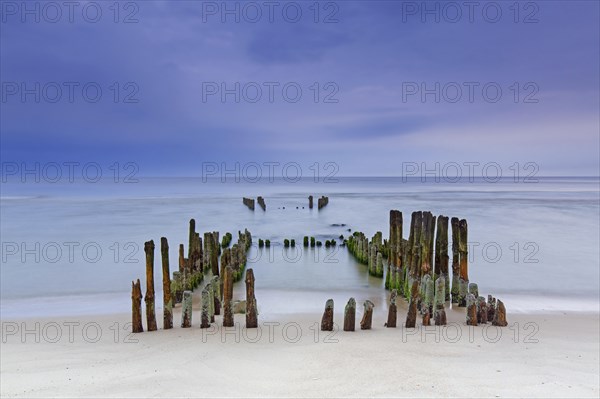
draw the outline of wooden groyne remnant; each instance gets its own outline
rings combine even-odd
[[[254,211],[255,209],[255,203],[254,199],[245,197],[243,197],[243,204],[247,206],[250,210]]]
[[[321,331],[333,331],[334,325],[333,319],[334,309],[334,303],[333,299],[328,299],[326,302],[324,313],[322,317],[321,324]]]
[[[173,317],[172,313],[173,303],[173,298],[171,292],[171,284],[169,266],[169,249],[168,242],[166,237],[161,237],[161,253],[162,267],[163,289],[163,329],[169,329],[173,327]]]
[[[391,209],[389,223],[389,238],[382,241],[379,231],[370,241],[364,233],[357,231],[345,241],[350,252],[359,262],[366,265],[370,274],[381,277],[382,264],[387,257],[385,268],[385,289],[397,290],[397,294],[408,301],[408,312],[405,327],[416,327],[418,315],[422,316],[422,325],[430,325],[432,317],[435,325],[446,325],[447,319],[445,307],[448,301],[459,307],[467,307],[466,322],[470,325],[485,324],[497,320],[497,326],[507,325],[504,305],[500,306],[497,300],[490,295],[486,303],[485,297],[479,296],[477,284],[469,283],[468,268],[468,224],[465,219],[451,218],[443,215],[435,216],[430,211],[420,211],[412,212],[408,239],[402,238],[403,226],[402,212]],[[394,304],[390,297],[390,304],[387,325],[393,324],[392,312]],[[452,255],[452,266],[450,271],[450,248]]]
[[[321,196],[318,200],[318,210],[319,210],[326,206],[329,202],[329,198],[326,196]]]
[[[385,325],[385,327],[391,328],[395,328],[396,327],[397,319],[397,307],[396,303],[397,295],[397,290],[393,289],[390,296],[390,301],[388,309],[388,316],[387,321]]]
[[[246,273],[245,284],[246,282],[246,328],[258,328],[257,311],[257,307],[256,300],[254,292],[254,284],[255,280],[254,275],[252,269],[248,269]]]
[[[383,278],[384,274],[383,247],[382,233],[377,231],[370,241],[362,232],[354,232],[352,236],[350,236],[346,242],[349,250],[360,263],[367,265],[367,269],[370,275]]]
[[[143,332],[142,315],[141,304],[142,298],[142,294],[140,281],[138,278],[137,281],[132,283],[132,333],[139,333]]]
[[[362,330],[367,330],[371,329],[372,325],[372,317],[373,313],[374,305],[370,300],[366,300],[363,305],[364,310],[362,319],[360,323],[361,329]]]
[[[258,196],[260,197],[257,197],[257,202],[264,212],[265,210],[266,212],[266,204],[263,197],[262,196]]]
[[[154,254],[155,246],[153,240],[152,240],[145,243],[144,248],[146,256],[146,281],[147,281],[145,298],[147,326],[148,331],[153,331],[157,330],[157,327],[155,311],[155,302],[154,279]]]
[[[350,298],[344,309],[344,328],[343,326],[344,331],[355,331],[356,306],[356,302],[354,298]]]
[[[242,279],[247,260],[247,254],[252,242],[252,235],[246,228],[244,232],[238,232],[238,241],[230,248],[228,247],[233,237],[229,232],[223,238],[223,242],[219,243],[219,232],[204,232],[204,241],[196,230],[195,220],[191,219],[189,223],[188,246],[188,255],[186,259],[184,244],[178,245],[178,270],[173,271],[171,280],[170,271],[168,239],[161,236],[161,256],[163,288],[163,329],[173,329],[173,308],[175,304],[182,303],[182,313],[181,328],[191,327],[192,319],[192,292],[203,281],[205,273],[210,273],[212,277],[203,288],[201,325],[205,328],[215,321],[215,315],[220,315],[223,308],[225,324],[233,323],[232,298],[233,282]],[[145,302],[147,331],[157,330],[154,282],[154,241],[150,240],[144,243],[146,275],[146,293],[143,298],[140,280],[132,281],[132,332],[139,333],[144,331],[142,319],[142,297]],[[250,328],[257,323],[256,300],[254,296],[254,274],[250,268],[246,281],[247,293],[247,324]],[[229,273],[225,277],[225,269]]]
[[[309,209],[313,209],[313,197],[311,194],[308,198],[309,202]]]

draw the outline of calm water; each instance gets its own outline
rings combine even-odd
[[[404,182],[399,178],[340,178],[338,183],[314,183],[311,179],[297,182],[224,183],[190,178],[147,178],[131,184],[104,182],[97,183],[23,184],[12,182],[2,184],[0,233],[2,244],[1,281],[2,317],[123,312],[129,311],[131,280],[145,277],[143,243],[152,238],[158,245],[161,235],[169,238],[171,270],[177,269],[177,244],[187,242],[188,220],[195,217],[198,231],[233,232],[248,228],[257,243],[259,237],[273,242],[271,250],[252,248],[248,258],[256,276],[257,297],[262,313],[321,312],[326,299],[332,296],[340,305],[353,295],[360,304],[367,297],[384,306],[383,280],[369,277],[364,266],[357,264],[344,248],[302,249],[302,236],[311,235],[323,240],[349,234],[347,229],[363,231],[370,236],[380,229],[387,238],[389,209],[400,209],[403,213],[406,239],[412,210],[421,210],[468,219],[471,247],[470,280],[478,283],[481,294],[491,293],[504,299],[510,310],[598,310],[600,221],[599,180],[595,178],[542,178],[536,183],[497,182],[423,183],[419,180]],[[242,205],[241,196],[265,196],[267,213],[258,208],[254,213]],[[329,195],[330,204],[321,211],[309,210],[306,196]],[[297,248],[285,250],[279,246],[285,238],[296,238]],[[160,257],[157,249],[155,262],[157,289],[160,285]],[[241,298],[244,294],[243,285],[238,283],[234,289]]]

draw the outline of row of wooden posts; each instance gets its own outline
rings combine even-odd
[[[437,325],[447,324],[443,303],[450,301],[460,307],[467,307],[468,323],[472,325],[489,321],[493,323],[497,313],[497,325],[507,325],[504,304],[489,295],[487,304],[484,297],[479,296],[477,284],[469,283],[468,270],[468,225],[466,219],[450,218],[452,245],[452,285],[450,289],[448,242],[448,217],[441,215],[436,217],[427,211],[412,212],[408,240],[402,238],[403,224],[402,212],[391,209],[389,223],[389,240],[382,240],[382,232],[377,232],[370,240],[361,232],[355,232],[347,241],[348,248],[358,261],[367,265],[368,274],[378,277],[384,277],[383,259],[387,257],[387,269],[385,275],[385,288],[393,291],[389,309],[395,306],[396,295],[400,294],[409,301],[409,312],[407,318],[407,326],[414,325],[418,309],[423,316],[423,323],[428,325],[431,315]],[[484,313],[493,316],[485,318]]]
[[[254,211],[255,209],[255,200],[251,198],[243,197],[243,204],[247,206],[250,210]],[[264,211],[266,211],[266,204],[264,199],[262,196],[258,196],[256,201],[262,209]]]
[[[175,304],[182,303],[182,327],[190,327],[192,314],[192,291],[203,281],[205,272],[213,276],[205,285],[202,292],[202,307],[201,328],[207,328],[214,320],[214,316],[219,315],[223,303],[223,326],[233,326],[232,294],[234,282],[240,280],[244,272],[247,259],[246,254],[252,243],[252,237],[249,231],[238,232],[238,242],[229,248],[232,237],[230,233],[225,234],[221,245],[218,232],[209,232],[204,234],[204,248],[202,239],[195,229],[195,220],[191,219],[189,225],[189,238],[188,257],[184,258],[184,245],[179,245],[179,270],[173,273],[173,281],[170,277],[169,250],[167,238],[161,237],[161,250],[163,289],[163,329],[173,328],[173,308]],[[146,293],[144,297],[146,308],[146,322],[148,331],[157,330],[155,309],[154,272],[154,259],[155,245],[153,240],[144,243],[146,259]],[[254,275],[250,268],[246,273],[246,328],[255,328],[257,324],[256,300],[254,294]],[[134,333],[143,332],[141,303],[142,293],[140,279],[132,283],[132,329]],[[221,259],[219,268],[219,254]]]
[[[255,201],[253,198],[243,197],[243,204],[253,211],[255,210]],[[321,196],[318,200],[317,206],[319,210],[326,206],[329,202],[329,198],[326,196]],[[264,199],[262,196],[258,196],[256,201],[263,210],[266,211],[266,204]],[[311,194],[308,198],[309,204],[309,209],[313,209],[313,197]]]

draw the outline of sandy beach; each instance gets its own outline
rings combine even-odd
[[[192,328],[180,329],[180,306],[174,310],[175,329],[162,331],[159,317],[159,331],[129,334],[130,314],[120,314],[91,317],[56,318],[45,320],[2,320],[1,397],[336,397],[599,397],[599,317],[597,313],[508,314],[509,327],[501,328],[490,326],[467,327],[464,322],[464,308],[447,311],[449,324],[445,327],[385,328],[386,313],[375,310],[372,330],[361,331],[359,325],[362,309],[357,309],[357,330],[353,332],[336,331],[332,333],[319,331],[320,314],[275,314],[259,316],[259,329],[245,330],[245,315],[235,314],[236,327],[228,329],[221,328],[221,315],[211,329],[199,329],[200,312],[194,311]],[[336,303],[335,322],[338,328],[343,325],[343,309]],[[398,323],[403,323],[407,306],[403,300],[398,313]]]

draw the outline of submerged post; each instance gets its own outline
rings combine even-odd
[[[145,299],[146,307],[147,327],[149,332],[157,330],[157,326],[155,312],[155,302],[154,279],[154,252],[155,246],[153,240],[152,240],[145,243],[144,248],[146,256],[146,276],[147,282]]]
[[[173,320],[172,309],[173,305],[171,291],[171,286],[169,266],[169,251],[168,242],[166,237],[161,237],[161,251],[162,267],[163,289],[163,305],[164,309],[163,314],[163,329],[171,329],[173,326]]]
[[[142,323],[141,304],[142,299],[141,284],[138,278],[137,281],[132,283],[132,333],[140,333],[144,331]]]

